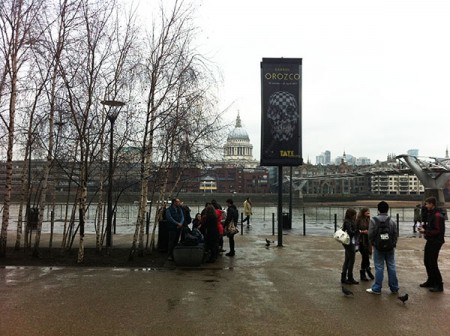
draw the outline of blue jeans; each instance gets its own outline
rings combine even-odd
[[[386,262],[387,271],[388,277],[388,282],[391,292],[398,292],[399,290],[398,280],[396,272],[395,257],[395,249],[391,250],[393,251],[385,252],[379,251],[375,248],[373,248],[373,254],[375,270],[375,280],[372,286],[372,291],[377,292],[381,292],[384,275],[384,263]]]

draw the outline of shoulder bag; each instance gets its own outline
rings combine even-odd
[[[349,245],[350,243],[350,237],[348,233],[340,228],[334,233],[333,238],[337,241],[345,245]]]
[[[224,229],[224,234],[229,237],[230,236],[232,236],[238,233],[239,231],[235,225],[234,221],[231,221]]]

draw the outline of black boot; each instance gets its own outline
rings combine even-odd
[[[420,284],[419,286],[423,288],[434,288],[435,286],[428,280],[425,282]]]
[[[432,288],[429,289],[430,292],[443,292],[443,284],[441,281],[441,283],[437,285]]]
[[[360,270],[360,280],[363,281],[369,281],[369,279],[367,278],[365,273],[367,272],[364,270]]]
[[[342,284],[346,284],[347,282],[346,278],[346,274],[345,273],[341,273],[341,282]]]
[[[360,283],[353,278],[353,274],[351,273],[348,274],[347,284],[358,284]]]
[[[369,278],[373,280],[374,279],[374,275],[371,273],[371,269],[369,266],[366,270],[367,274],[369,277]]]

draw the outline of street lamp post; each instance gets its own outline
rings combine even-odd
[[[31,145],[32,147],[31,135],[29,136],[27,145],[28,147],[28,173],[27,198],[26,219],[27,221],[25,230],[26,234],[25,240],[25,244],[27,248],[31,246],[31,234],[28,238],[29,231],[31,228]]]
[[[107,117],[110,122],[111,126],[110,131],[110,146],[109,159],[108,182],[108,187],[107,214],[106,237],[106,247],[112,247],[112,220],[113,216],[112,201],[112,188],[113,166],[113,136],[114,124],[120,111],[121,107],[125,105],[125,103],[120,101],[109,100],[101,101],[104,106],[108,106],[109,110],[107,114]]]
[[[32,184],[32,156],[31,158],[32,152],[32,147],[35,140],[38,135],[35,131],[28,134],[27,146],[28,148],[28,182],[27,189],[28,187],[27,196],[27,202],[26,215],[25,213],[27,223],[25,231],[26,233],[25,243],[26,247],[31,247],[31,239],[32,231],[37,224],[37,217],[36,212],[37,208],[31,208]]]

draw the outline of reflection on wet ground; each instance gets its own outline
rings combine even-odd
[[[236,254],[235,258],[221,257],[216,263],[183,269],[169,262],[161,268],[4,267],[0,268],[0,330],[8,332],[4,335],[245,335],[349,335],[360,334],[383,335],[446,335],[449,327],[446,322],[450,304],[446,292],[439,294],[430,293],[418,286],[426,275],[423,265],[423,240],[411,238],[400,239],[397,253],[397,267],[401,290],[401,294],[408,293],[410,298],[404,306],[387,288],[387,278],[381,296],[368,295],[365,291],[371,283],[361,283],[350,288],[355,294],[349,299],[342,294],[339,276],[344,253],[342,246],[329,237],[284,235],[282,248],[273,244],[266,248],[265,239],[271,236],[247,235],[236,237]],[[441,251],[440,266],[445,280],[450,277],[450,251],[445,248]],[[433,315],[422,313],[433,310]],[[358,254],[355,269],[360,261]]]

